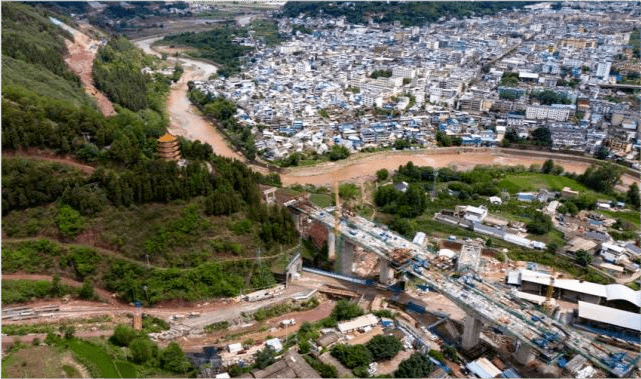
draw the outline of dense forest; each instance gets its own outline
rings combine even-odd
[[[223,66],[219,71],[219,75],[230,76],[240,71],[240,62],[239,58],[252,49],[251,47],[240,45],[232,41],[235,37],[242,36],[246,36],[246,31],[232,29],[226,27],[203,32],[188,32],[166,36],[157,43],[167,45],[187,45],[197,49],[189,53],[197,58],[209,59]]]
[[[2,147],[4,152],[19,152],[16,157],[4,154],[2,160],[2,213],[5,237],[12,238],[33,237],[59,241],[19,247],[3,240],[3,272],[31,272],[58,273],[92,281],[131,300],[142,294],[125,293],[140,282],[158,289],[158,295],[148,294],[148,303],[176,298],[191,300],[215,296],[231,296],[246,288],[257,288],[273,284],[274,280],[268,265],[257,267],[248,259],[258,247],[271,254],[281,246],[291,247],[299,240],[291,217],[285,208],[261,205],[258,183],[281,184],[278,175],[261,176],[240,162],[216,156],[210,145],[179,139],[184,165],[158,159],[156,145],[158,137],[165,133],[168,123],[164,105],[170,84],[177,76],[141,74],[143,66],[156,70],[164,64],[159,58],[146,56],[125,38],[115,37],[99,50],[94,66],[94,77],[97,85],[115,104],[117,115],[108,117],[102,115],[62,59],[66,52],[63,38],[72,38],[50,21],[46,10],[19,3],[2,3],[3,86],[2,91]],[[57,154],[87,165],[83,171],[66,164],[24,157],[33,151]],[[140,221],[135,225],[137,241],[122,235],[127,216]],[[232,127],[229,112],[215,113],[228,108],[211,105],[207,109]],[[238,257],[228,263],[212,265],[207,263],[221,254]],[[88,262],[74,260],[76,246],[85,249],[79,257]],[[110,257],[102,256],[97,246],[108,248]],[[143,265],[147,257],[157,269]],[[28,78],[20,78],[21,69],[30,74]],[[41,265],[55,258],[55,265]],[[144,217],[153,217],[153,222],[143,222]],[[122,257],[113,261],[112,254],[118,254]],[[174,272],[168,267],[182,267]],[[207,283],[208,289],[196,284]]]
[[[518,9],[533,2],[416,2],[332,2],[293,2],[289,1],[285,5],[282,12],[282,16],[289,17],[297,17],[302,13],[308,16],[314,17],[322,14],[333,17],[345,16],[348,22],[356,24],[362,24],[367,22],[367,17],[372,17],[375,22],[390,23],[399,20],[403,26],[414,26],[434,22],[443,17],[452,17],[459,18],[476,16],[491,15],[503,10]]]
[[[115,37],[99,49],[93,67],[93,76],[96,83],[96,87],[107,95],[111,101],[133,111],[137,111],[147,108],[151,108],[157,112],[162,112],[164,95],[169,91],[170,80],[159,73],[152,79],[149,75],[145,75],[140,71],[145,67],[154,67],[156,58],[145,54],[124,37]]]

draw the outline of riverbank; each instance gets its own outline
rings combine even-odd
[[[314,166],[296,167],[284,169],[280,172],[282,183],[286,186],[297,184],[330,185],[336,176],[341,181],[364,181],[375,177],[375,172],[381,169],[394,170],[410,161],[419,166],[431,166],[436,168],[451,167],[460,170],[468,170],[477,165],[523,165],[527,167],[533,164],[542,165],[546,159],[551,159],[563,166],[566,172],[582,173],[594,162],[592,159],[548,152],[529,152],[512,149],[491,148],[433,148],[414,151],[387,151],[372,153],[357,153],[344,160],[319,164]],[[188,58],[177,58],[171,57],[167,59],[180,61],[185,70],[181,79],[172,86],[167,102],[167,110],[170,116],[170,125],[169,130],[172,134],[210,144],[216,154],[245,162],[254,170],[263,173],[268,172],[265,168],[248,163],[243,155],[229,146],[227,140],[213,124],[204,118],[188,98],[187,82],[191,80],[207,80],[218,68],[213,64]],[[163,37],[158,36],[133,42],[148,54],[161,55],[150,46]],[[621,177],[622,186],[617,189],[625,191],[631,183],[640,181],[638,175],[627,173]]]

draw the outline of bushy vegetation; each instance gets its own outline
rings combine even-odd
[[[532,132],[530,138],[523,138],[519,136],[515,128],[509,128],[506,132],[504,139],[502,143],[504,147],[509,147],[513,144],[522,145],[536,145],[549,147],[552,146],[551,130],[548,127],[543,126],[536,129]]]
[[[329,150],[328,155],[330,161],[335,161],[343,159],[345,159],[349,157],[350,153],[348,148],[342,145],[333,145],[331,149]]]
[[[388,360],[393,358],[403,347],[402,343],[396,336],[392,335],[377,335],[370,340],[366,345],[367,349],[372,353],[373,360],[378,361]]]
[[[315,358],[309,355],[304,355],[303,357],[310,366],[323,378],[338,378],[337,368],[331,365],[326,364]]]
[[[302,311],[312,309],[318,306],[319,303],[315,296],[308,301],[302,303],[298,305],[294,305],[289,303],[280,304],[264,307],[259,308],[253,315],[254,320],[259,321],[263,321],[267,319],[277,317],[288,313]]]
[[[583,174],[578,177],[579,182],[592,189],[598,192],[608,193],[613,191],[614,187],[618,182],[623,172],[623,168],[614,164],[608,163],[609,164],[596,166],[594,165],[589,167]]]
[[[152,103],[148,97],[153,96],[152,90],[159,90],[161,96],[168,91],[168,84],[165,80],[161,80],[162,87],[150,87],[151,79],[141,72],[142,68],[153,66],[153,57],[146,55],[124,37],[113,37],[106,45],[99,48],[94,62],[93,75],[96,87],[102,91],[115,103],[134,111],[138,111],[149,107]],[[163,108],[160,104],[156,104],[155,111],[161,112]]]
[[[373,361],[373,357],[371,353],[365,345],[355,345],[337,344],[331,347],[331,355],[339,361],[346,367],[350,369],[355,369],[359,367],[366,367]]]
[[[61,246],[51,240],[42,240],[14,243],[3,243],[3,273],[25,272],[30,273],[45,273],[60,272],[67,276],[81,276],[93,279],[96,284],[116,293],[125,301],[141,300],[143,303],[150,304],[173,299],[183,299],[189,301],[214,297],[238,295],[243,288],[263,288],[275,282],[272,273],[266,270],[260,275],[253,276],[248,286],[245,282],[245,276],[251,274],[254,263],[239,261],[222,262],[218,261],[208,262],[189,269],[173,269],[146,268],[144,264],[133,261],[99,254],[90,248],[70,248]]]
[[[374,70],[370,76],[371,78],[376,79],[379,77],[381,77],[388,78],[392,76],[392,71],[390,70]]]
[[[382,361],[392,359],[402,349],[402,345],[400,341],[396,336],[390,335],[378,335],[373,338],[365,345],[360,344],[354,345],[338,344],[333,346],[330,351],[332,356],[342,363],[346,367],[353,370],[354,374],[358,377],[367,377],[367,368],[370,363],[374,361]]]
[[[157,43],[167,45],[187,45],[196,49],[189,54],[197,58],[209,59],[224,66],[218,73],[227,77],[240,72],[240,63],[239,58],[252,49],[251,47],[240,45],[231,41],[238,36],[245,36],[247,31],[227,28],[218,28],[203,32],[188,32],[166,36]]]
[[[223,330],[227,329],[230,325],[228,321],[220,321],[222,322],[218,322],[211,324],[210,324],[204,327],[204,332],[209,333],[216,331]]]
[[[510,87],[517,87],[517,86],[519,82],[519,73],[517,72],[504,72],[499,83],[499,86]],[[506,93],[510,93],[512,92],[508,92]]]
[[[363,311],[355,302],[344,299],[340,299],[337,303],[335,307],[332,312],[332,316],[338,321],[349,320],[359,316],[363,315]]]
[[[427,377],[430,372],[432,371],[433,365],[432,363],[427,357],[420,353],[415,353],[407,359],[401,362],[398,367],[394,374],[394,377],[399,378],[414,378]]]
[[[37,10],[31,7],[18,3],[2,3],[2,21],[3,87],[12,84],[4,81],[5,56],[40,67],[67,82],[73,82],[73,90],[81,90],[79,79],[68,70],[62,56],[66,50],[64,39],[73,39],[71,34],[56,26],[48,18],[49,14],[42,10]],[[50,83],[44,86],[54,84]]]
[[[570,104],[571,100],[566,97],[568,96],[564,93],[558,93],[551,89],[546,88],[546,89],[540,91],[536,91],[531,93],[531,97],[538,99],[542,105],[561,104]]]
[[[171,342],[166,348],[161,349],[143,332],[139,332],[126,325],[117,325],[113,335],[109,340],[96,340],[90,341],[77,338],[73,336],[74,330],[67,328],[60,328],[60,333],[64,335],[64,339],[54,332],[49,332],[45,342],[63,351],[69,350],[77,361],[87,368],[93,377],[123,378],[130,377],[147,377],[153,375],[166,376],[170,374],[177,374],[184,375],[192,373],[193,367],[178,344]]]
[[[51,282],[46,280],[30,281],[32,280],[2,280],[2,304],[8,304],[26,302],[38,299],[60,297],[70,294],[75,294],[78,292],[73,287],[60,284],[58,277],[58,281]]]

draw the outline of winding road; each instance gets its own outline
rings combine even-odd
[[[469,149],[434,148],[408,152],[392,152],[362,153],[354,154],[345,160],[324,163],[309,167],[296,167],[283,170],[280,174],[283,185],[303,184],[326,185],[333,183],[335,176],[341,181],[358,181],[371,180],[379,169],[395,170],[411,161],[419,166],[431,166],[436,168],[449,167],[461,170],[468,170],[479,164],[488,165],[523,165],[527,167],[533,164],[542,164],[546,160],[552,158],[568,172],[582,173],[592,163],[578,160],[574,157],[561,154],[547,153],[536,155],[522,153],[517,150],[495,149]],[[212,146],[216,154],[243,161],[256,171],[263,173],[267,172],[266,168],[249,163],[244,156],[229,146],[223,135],[210,122],[200,115],[199,111],[190,103],[187,94],[187,81],[192,80],[206,80],[218,69],[213,64],[182,57],[178,58],[170,57],[170,60],[179,60],[185,69],[183,78],[172,86],[167,105],[168,112],[170,116],[170,133],[207,143]],[[148,54],[160,56],[160,52],[150,46],[163,37],[157,36],[132,42]],[[618,189],[626,190],[631,183],[639,181],[638,175],[624,174],[621,179],[623,186]]]

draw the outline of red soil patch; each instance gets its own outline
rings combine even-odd
[[[79,77],[87,93],[94,97],[101,112],[106,116],[111,116],[117,114],[110,100],[94,86],[93,77],[93,62],[97,52],[99,42],[78,31],[77,30],[74,34],[74,41],[65,40],[69,55],[65,58],[65,62],[71,71]]]

